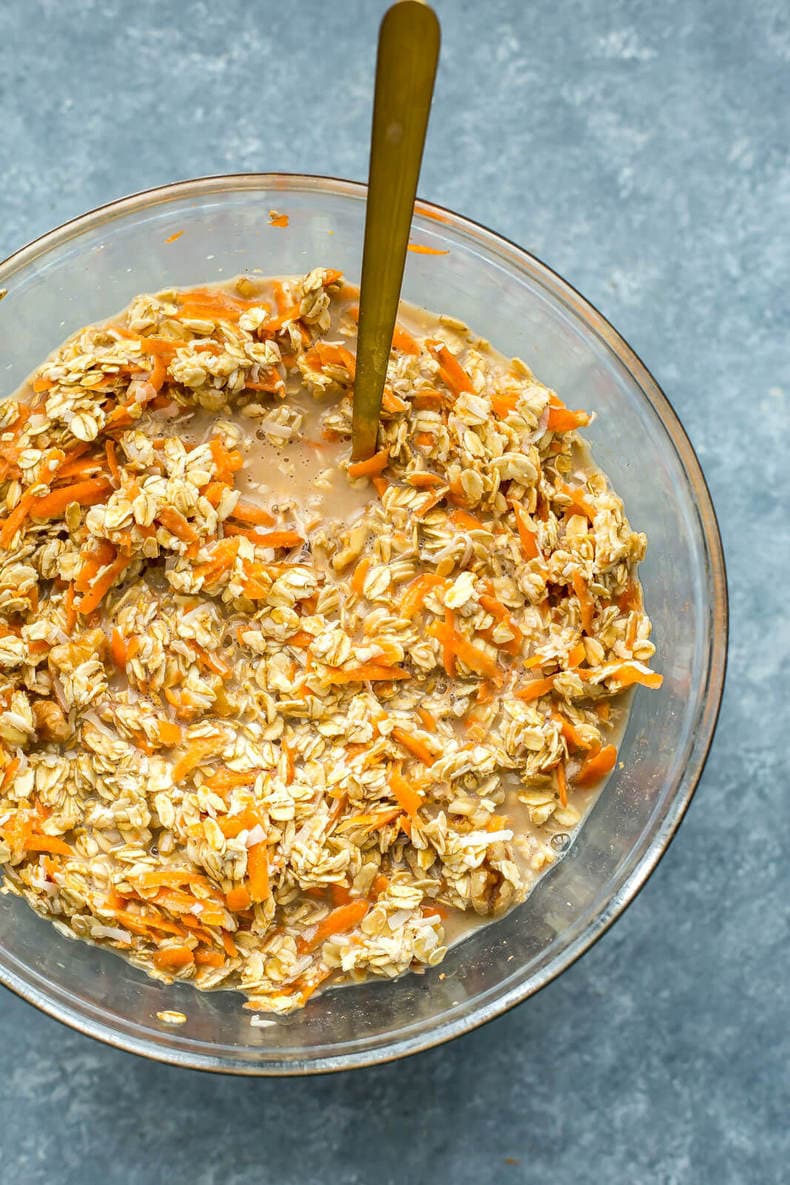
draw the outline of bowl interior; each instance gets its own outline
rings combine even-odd
[[[597,459],[624,500],[633,526],[649,536],[648,555],[641,572],[658,651],[655,665],[666,677],[660,693],[637,692],[617,767],[568,855],[542,880],[526,904],[452,948],[442,966],[421,975],[326,993],[293,1016],[257,1026],[236,993],[202,994],[184,986],[162,987],[109,953],[67,940],[12,896],[0,897],[0,978],[33,1002],[77,1027],[129,1049],[188,1065],[255,1073],[284,1073],[362,1064],[418,1049],[473,1026],[543,986],[589,945],[634,894],[667,844],[694,788],[712,736],[724,674],[726,607],[723,567],[713,511],[695,456],[673,412],[642,365],[597,312],[543,265],[496,236],[444,211],[422,205],[414,221],[413,239],[448,253],[408,256],[403,296],[415,304],[462,319],[506,354],[518,354],[570,404],[597,413],[588,433]],[[0,395],[10,395],[32,369],[74,329],[119,311],[135,294],[164,287],[225,280],[239,273],[294,274],[320,264],[339,268],[358,283],[364,215],[364,187],[314,178],[260,176],[190,182],[114,204],[40,239],[0,266],[0,285],[9,290],[0,307]],[[188,1019],[178,1030],[156,1019],[163,1009],[181,1009]],[[269,209],[288,213],[288,228],[269,226]]]

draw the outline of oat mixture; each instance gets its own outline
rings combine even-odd
[[[157,978],[242,989],[254,1010],[285,1012],[302,1005],[318,987],[438,964],[461,916],[490,919],[525,898],[605,774],[612,770],[624,688],[661,683],[646,664],[654,652],[636,573],[647,541],[629,527],[621,502],[582,448],[576,431],[589,417],[567,407],[518,360],[506,362],[457,322],[441,317],[395,330],[378,453],[365,463],[349,464],[356,297],[338,272],[318,268],[299,280],[238,279],[233,285],[140,296],[119,318],[71,337],[0,410],[0,851],[6,884],[64,932],[111,947]]]

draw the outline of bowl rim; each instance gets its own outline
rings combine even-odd
[[[417,197],[414,213],[467,233],[500,256],[505,253],[527,267],[533,277],[566,305],[597,335],[629,373],[658,416],[671,439],[696,498],[707,563],[707,584],[712,593],[710,608],[712,624],[704,706],[698,722],[697,742],[692,748],[682,782],[638,862],[617,891],[580,936],[554,958],[546,971],[533,982],[517,985],[493,1001],[479,1005],[463,1016],[439,1022],[419,1036],[383,1039],[383,1043],[345,1054],[309,1056],[290,1062],[249,1062],[200,1051],[201,1042],[188,1042],[184,1048],[121,1032],[97,1018],[83,1016],[10,970],[0,966],[0,983],[51,1017],[104,1044],[166,1064],[224,1074],[278,1077],[324,1073],[383,1064],[436,1046],[490,1022],[547,986],[589,950],[625,911],[647,882],[671,843],[695,793],[714,740],[725,684],[728,652],[729,610],[726,567],[719,523],[700,460],[672,404],[642,360],[597,307],[549,265],[507,237],[442,205]],[[213,174],[148,188],[100,205],[28,241],[0,262],[0,283],[36,259],[83,233],[128,214],[192,196],[257,189],[316,190],[358,199],[367,193],[366,183],[322,174],[278,172]]]

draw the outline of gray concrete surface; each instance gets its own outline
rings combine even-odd
[[[646,361],[673,400],[701,456],[721,521],[732,583],[731,671],[718,737],[698,795],[669,854],[625,918],[580,963],[536,998],[480,1032],[406,1062],[322,1080],[254,1081],[214,1078],[150,1064],[89,1042],[5,993],[0,1000],[0,1180],[38,1185],[185,1183],[192,1185],[365,1185],[552,1181],[577,1185],[778,1185],[788,1173],[787,828],[788,584],[788,375],[790,170],[787,153],[790,29],[784,0],[533,0],[444,1],[444,53],[420,192],[524,243],[565,275],[604,311]],[[0,8],[0,252],[4,254],[54,225],[116,196],[178,178],[224,171],[285,169],[364,177],[378,2],[176,3],[172,0],[6,0]]]

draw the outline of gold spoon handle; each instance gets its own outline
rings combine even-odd
[[[385,13],[379,35],[360,299],[356,373],[353,402],[352,459],[365,460],[375,451],[382,397],[400,295],[407,247],[439,52],[440,34],[439,21],[431,8],[417,0],[400,0]]]

